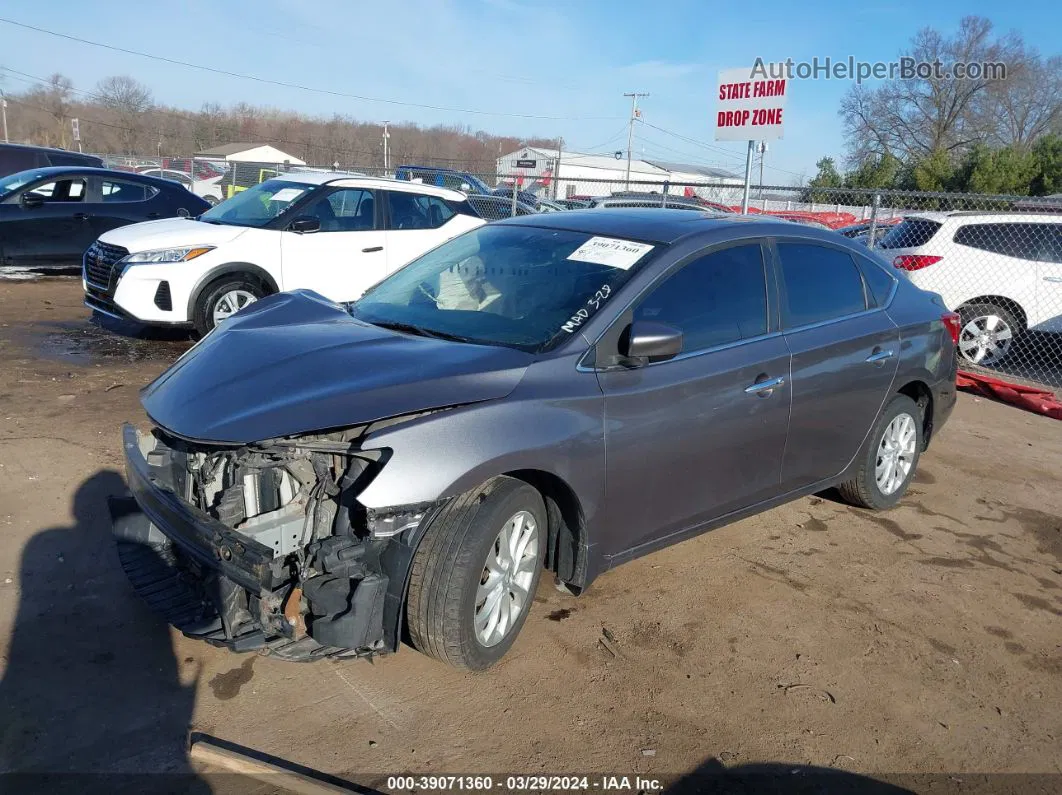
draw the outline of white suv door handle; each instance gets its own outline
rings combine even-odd
[[[1044,281],[1054,283],[1062,283],[1062,276],[1048,276],[1043,278]]]

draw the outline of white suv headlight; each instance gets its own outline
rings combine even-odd
[[[122,265],[144,263],[171,263],[189,261],[214,249],[214,246],[191,246],[185,247],[154,250],[133,253],[120,260]]]

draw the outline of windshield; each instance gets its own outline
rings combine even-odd
[[[263,227],[288,209],[294,202],[319,186],[294,182],[288,180],[272,179],[239,192],[201,215],[199,220],[211,223],[256,227]]]
[[[0,197],[4,196],[33,181],[39,178],[45,177],[47,173],[37,170],[27,170],[8,175],[0,179]]]
[[[569,338],[611,298],[656,247],[652,245],[565,230],[488,224],[448,242],[419,258],[374,287],[350,308],[355,318],[377,325],[475,343],[502,345],[532,352],[546,351]]]

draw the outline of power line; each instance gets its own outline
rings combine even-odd
[[[744,161],[745,157],[729,150],[707,144],[641,120],[642,124],[679,139],[714,152],[722,154],[737,160]],[[765,166],[768,169],[803,179],[804,175],[793,172],[774,166]]]
[[[271,79],[249,74],[235,72],[108,44],[50,30],[1,17],[0,22],[67,40],[100,48],[220,75],[248,80],[262,84],[311,92],[331,96],[392,105],[474,115],[555,121],[614,120],[614,116],[600,116],[572,117],[487,111],[482,110],[425,104],[354,94]]]

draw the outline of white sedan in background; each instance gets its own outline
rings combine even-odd
[[[138,169],[138,173],[161,178],[179,183],[195,195],[202,198],[212,205],[216,205],[222,201],[224,193],[221,183],[222,174],[208,179],[193,179],[188,173],[175,169],[169,169],[154,167]]]
[[[405,181],[324,173],[293,172],[267,181],[238,193],[195,219],[177,218],[135,224],[107,232],[88,249],[83,262],[85,305],[98,313],[154,325],[193,326],[201,335],[248,304],[269,293],[305,288],[338,302],[355,301],[369,287],[437,245],[484,223],[461,192]]]

